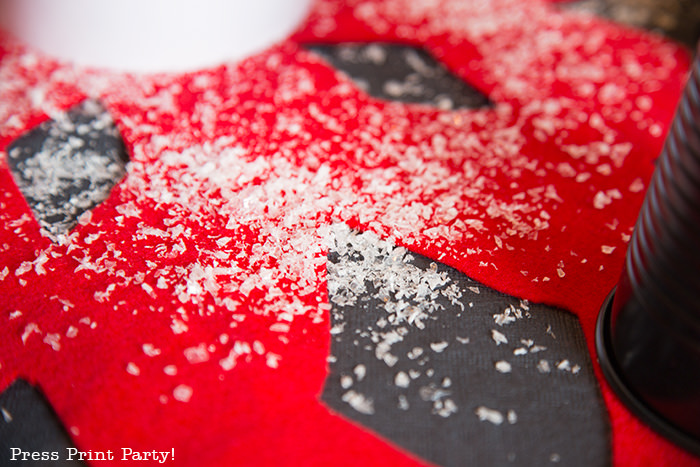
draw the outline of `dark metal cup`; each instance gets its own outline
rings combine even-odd
[[[658,432],[690,451],[700,455],[700,53],[699,49],[681,101],[642,207],[627,253],[625,268],[617,287],[606,299],[598,319],[597,334],[597,350],[602,370],[612,387],[629,408]]]

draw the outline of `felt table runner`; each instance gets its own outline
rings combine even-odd
[[[0,376],[4,458],[43,451],[99,465],[136,460],[177,465],[591,465],[700,465],[699,460],[661,438],[628,412],[605,383],[595,359],[594,329],[599,307],[616,282],[644,193],[686,78],[689,51],[667,39],[538,0],[346,1],[320,0],[294,36],[244,60],[192,72],[142,75],[81,68],[45,56],[4,33],[0,37]],[[46,404],[65,440],[51,448],[33,445],[18,427],[25,411],[18,398]]]

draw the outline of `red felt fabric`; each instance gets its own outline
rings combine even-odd
[[[317,1],[307,23],[290,39],[244,61],[189,73],[140,76],[74,68],[39,54],[4,34],[0,39],[0,150],[39,122],[89,97],[100,99],[112,114],[127,144],[132,161],[125,179],[66,239],[57,243],[44,237],[8,171],[5,152],[0,153],[0,312],[0,389],[21,376],[39,385],[82,450],[175,450],[175,465],[415,465],[424,463],[325,408],[318,399],[327,370],[329,322],[325,281],[325,234],[333,221],[372,231],[458,269],[489,286],[512,295],[565,308],[578,315],[593,353],[593,329],[599,306],[619,276],[626,243],[688,70],[688,52],[664,39],[593,18],[557,10],[547,2],[518,0],[417,2],[395,1]],[[299,46],[300,42],[383,41],[422,45],[457,74],[489,96],[496,106],[485,110],[439,111],[425,106],[379,102]],[[596,370],[611,418],[614,465],[700,465],[699,461],[648,430],[621,405]]]

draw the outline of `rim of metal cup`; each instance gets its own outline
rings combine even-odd
[[[653,430],[667,439],[695,455],[700,456],[700,440],[688,434],[674,425],[639,398],[624,380],[624,376],[616,363],[612,349],[611,338],[612,338],[611,329],[612,305],[615,292],[615,287],[605,299],[597,319],[595,337],[598,361],[604,376],[616,395],[632,413],[645,423]]]

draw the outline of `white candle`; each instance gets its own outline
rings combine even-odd
[[[0,0],[3,27],[31,45],[58,58],[87,66],[142,72],[191,70],[231,60],[238,60],[257,52],[285,38],[296,28],[306,15],[310,0],[95,0]]]

